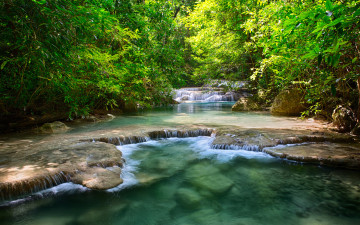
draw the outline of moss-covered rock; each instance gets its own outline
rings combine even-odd
[[[334,110],[332,116],[333,121],[333,125],[341,132],[350,132],[356,125],[356,117],[351,108],[338,105]]]
[[[259,111],[263,110],[263,107],[257,102],[255,98],[251,98],[252,97],[248,98],[240,98],[232,107],[232,111]]]
[[[59,121],[56,121],[51,123],[46,123],[39,128],[39,131],[43,133],[60,133],[65,132],[71,128],[68,127],[63,123]]]
[[[275,98],[273,103],[271,107],[271,112],[273,115],[294,116],[299,116],[306,108],[304,104],[303,105],[304,93],[299,89],[291,89],[289,90],[284,90],[279,93]]]

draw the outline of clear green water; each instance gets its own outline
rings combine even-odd
[[[211,150],[207,147],[210,137],[193,138],[181,139],[176,138],[118,147],[123,151],[127,161],[124,177],[125,181],[124,185],[106,192],[91,191],[75,186],[73,191],[65,191],[66,186],[44,192],[45,198],[1,208],[0,217],[1,224],[122,224],[238,224],[360,224],[360,179],[358,171],[336,170],[310,165],[303,165],[270,157],[263,153],[240,151]]]
[[[109,191],[90,191],[78,185],[66,184],[33,195],[0,207],[0,224],[32,224],[37,225],[54,224],[72,225],[82,224],[161,225],[176,224],[174,225],[221,224],[227,225],[288,224],[300,225],[314,224],[339,225],[360,224],[360,173],[357,171],[334,169],[308,164],[301,164],[271,157],[263,153],[238,150],[214,150],[209,148],[210,137],[179,139],[175,138],[119,147],[126,159],[126,164],[122,174],[125,183]],[[246,117],[227,112],[228,105],[223,106],[216,112],[211,105],[195,105],[197,112],[204,113],[206,118],[211,118],[210,114],[228,114],[227,117],[236,117],[246,122]],[[147,112],[143,121],[161,120],[154,115],[162,114],[165,120],[174,119],[172,115],[176,109],[171,109],[165,112]],[[260,117],[270,125],[272,121],[280,121],[280,119],[261,114],[248,114],[248,124],[256,124]],[[119,126],[121,119],[107,124],[95,125],[86,129],[92,129],[109,126]],[[134,119],[139,115],[132,115],[125,125],[140,123]],[[194,112],[187,117],[202,117]],[[225,119],[217,122],[226,123]]]
[[[236,126],[246,128],[294,128],[308,124],[312,124],[309,126],[315,126],[311,122],[293,117],[280,117],[272,116],[268,113],[260,112],[232,112],[231,108],[234,102],[212,102],[208,103],[184,103],[169,107],[160,108],[149,111],[142,111],[130,114],[125,114],[110,121],[102,123],[87,124],[81,125],[71,131],[75,133],[82,132],[107,130],[112,129],[116,129],[120,127],[133,127],[131,126],[144,127],[155,126],[164,127],[168,126],[171,127],[183,125],[203,125],[212,127],[213,126]]]

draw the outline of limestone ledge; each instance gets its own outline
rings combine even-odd
[[[121,168],[123,164],[122,153],[113,145],[104,143],[78,142],[74,142],[66,145],[52,146],[39,146],[35,151],[16,151],[6,154],[2,154],[2,160],[7,161],[0,167],[0,197],[3,199],[10,199],[14,197],[39,191],[67,182],[72,182],[93,189],[107,189],[118,185],[122,183],[122,179],[120,178]]]
[[[212,148],[217,149],[239,149],[253,151],[259,151],[264,152],[272,156],[300,162],[314,163],[334,167],[341,167],[351,169],[360,169],[360,142],[353,136],[331,132],[317,132],[269,129],[263,129],[259,130],[255,129],[238,130],[230,129],[221,129],[216,132],[216,136],[212,144]]]

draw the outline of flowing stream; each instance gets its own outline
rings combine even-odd
[[[36,225],[55,224],[69,225],[92,224],[145,224],[158,225],[169,224],[190,225],[194,224],[215,225],[222,224],[231,225],[284,224],[305,225],[312,224],[341,225],[360,224],[360,173],[356,171],[323,167],[317,165],[297,163],[272,157],[264,153],[241,150],[219,150],[209,148],[213,137],[193,137],[189,138],[172,138],[148,141],[143,143],[118,146],[126,160],[122,175],[124,183],[117,187],[106,191],[93,191],[78,185],[67,183],[28,196],[22,199],[4,203],[0,207],[0,224],[32,224]],[[223,102],[215,103],[185,103],[173,107],[123,116],[108,122],[89,125],[80,125],[69,133],[74,135],[85,132],[91,132],[124,127],[169,126],[183,125],[230,126],[249,128],[290,128],[294,129],[307,123],[312,126],[311,121],[302,121],[295,118],[273,117],[266,113],[237,113],[229,111],[233,103]]]

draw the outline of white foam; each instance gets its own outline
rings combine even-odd
[[[48,196],[52,196],[66,194],[71,194],[84,192],[89,190],[91,190],[81,185],[68,182],[69,183],[64,183],[53,187],[48,189],[43,190],[32,194],[23,198],[18,199],[9,201],[6,201],[0,204],[1,205],[17,205],[26,202],[31,201],[34,199],[39,199],[44,198]]]
[[[199,154],[200,158],[210,158],[215,159],[222,162],[227,162],[235,158],[240,157],[250,159],[258,158],[257,159],[273,158],[273,157],[263,152],[250,151],[246,150],[239,149],[233,150],[211,149],[211,144],[214,139],[213,137],[201,137],[197,138],[196,142],[190,145],[191,149]]]
[[[39,195],[54,194],[54,195],[58,194],[69,193],[75,193],[88,191],[89,189],[81,185],[72,183],[73,182],[67,182],[69,183],[64,183],[53,187],[39,192],[35,194]]]
[[[265,147],[264,150],[269,149],[281,149],[291,147],[300,146],[304,145],[313,144],[312,142],[306,142],[302,143],[288,144],[283,144],[277,145],[273,147]]]
[[[134,144],[130,144],[121,146],[117,146],[117,147],[122,153],[122,155],[125,160],[124,167],[122,168],[121,175],[120,175],[123,180],[123,183],[116,187],[106,190],[109,192],[115,192],[134,186],[138,184],[139,182],[136,178],[135,174],[138,169],[138,165],[142,162],[141,161],[132,159],[131,156],[134,152],[141,149],[140,146],[159,146],[161,142],[157,141],[149,141],[147,142]]]

